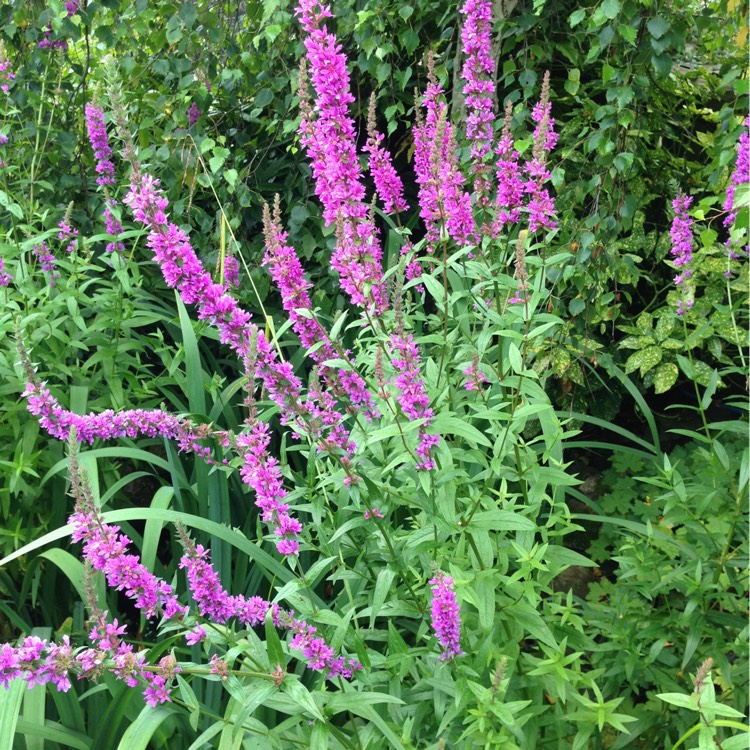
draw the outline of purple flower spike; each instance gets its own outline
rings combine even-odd
[[[88,136],[97,161],[96,170],[98,175],[97,182],[100,186],[114,184],[115,180],[114,166],[110,158],[112,153],[108,140],[104,118],[103,110],[90,102],[85,108]]]
[[[367,143],[362,150],[370,155],[369,162],[369,167],[377,193],[383,203],[384,209],[387,213],[407,211],[408,206],[403,197],[403,184],[393,165],[390,153],[381,144],[385,137],[376,129],[375,106],[375,96],[374,91],[370,98],[367,127],[368,137]]]
[[[440,660],[445,661],[464,654],[460,647],[460,609],[454,589],[453,579],[442,572],[438,572],[429,582],[432,587],[433,598],[431,608],[432,627],[443,651]]]
[[[460,12],[466,16],[461,35],[464,54],[466,58],[463,66],[464,92],[467,112],[466,125],[466,137],[471,141],[472,171],[475,176],[474,190],[477,195],[480,205],[486,205],[489,190],[488,167],[485,161],[492,150],[494,113],[493,108],[495,62],[491,48],[491,37],[492,5],[491,0],[466,0]]]
[[[329,33],[324,20],[333,16],[327,3],[314,0],[300,0],[296,12],[304,32],[303,37],[312,85],[315,91],[314,107],[308,90],[307,69],[304,65],[300,73],[299,93],[302,116],[299,132],[301,142],[311,159],[317,194],[323,206],[323,215],[327,225],[335,224],[337,228],[337,243],[330,264],[340,275],[342,289],[350,296],[352,303],[380,314],[388,307],[383,280],[381,243],[368,206],[365,202],[365,191],[356,148],[356,126],[347,109],[355,100],[351,93],[347,61],[334,35]]]
[[[674,257],[674,265],[681,270],[673,281],[682,295],[677,304],[677,314],[681,316],[693,306],[692,290],[689,280],[694,272],[689,267],[692,261],[693,240],[692,233],[692,220],[689,215],[689,209],[693,199],[691,197],[679,194],[672,203],[675,214],[670,232],[672,243],[671,253]]]

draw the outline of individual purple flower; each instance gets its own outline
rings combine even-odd
[[[464,653],[460,647],[460,609],[454,589],[453,579],[439,570],[436,575],[428,582],[432,587],[431,621],[434,632],[442,648],[441,661],[449,660]]]
[[[97,162],[96,166],[97,182],[100,186],[114,184],[115,180],[114,166],[111,160],[112,151],[109,145],[104,118],[104,111],[93,103],[88,103],[85,108],[88,136]]]
[[[466,136],[471,142],[472,172],[475,176],[474,189],[480,205],[487,205],[489,189],[489,181],[487,177],[489,166],[485,161],[492,151],[494,114],[493,110],[495,61],[491,47],[492,0],[467,0],[459,12],[466,16],[461,33],[463,51],[465,58],[462,73],[464,83],[463,90],[467,110],[466,125]]]
[[[227,255],[224,259],[224,280],[228,288],[238,288],[240,284],[239,269],[239,264],[237,258],[231,255]]]
[[[197,123],[202,113],[198,106],[195,102],[192,102],[187,112],[187,117],[188,127],[192,127]]]
[[[56,279],[61,275],[57,269],[57,260],[46,243],[47,242],[43,242],[33,247],[32,252],[36,258],[43,272],[49,273],[49,286],[54,288]]]
[[[463,373],[466,379],[464,386],[466,390],[471,390],[482,391],[484,383],[488,382],[486,377],[479,367],[478,355],[475,353],[472,358],[472,362],[470,366],[465,369]]]
[[[189,646],[193,646],[197,643],[203,643],[206,639],[206,629],[201,625],[196,625],[190,632],[185,634],[185,640]]]
[[[385,137],[376,129],[375,102],[375,93],[373,92],[370,97],[367,126],[368,139],[363,149],[369,155],[369,168],[375,185],[376,191],[382,202],[386,213],[401,212],[408,210],[408,206],[403,196],[403,184],[393,165],[390,153],[381,144]]]
[[[0,257],[0,287],[7,287],[12,280],[12,276],[5,271],[4,260]]]
[[[10,61],[6,55],[5,50],[0,42],[0,90],[7,94],[9,93],[11,81],[15,79],[15,74],[12,69]],[[2,135],[6,142],[7,144],[7,136]],[[0,145],[4,145],[4,143],[0,143]]]
[[[171,701],[171,692],[174,680],[176,676],[182,669],[176,662],[172,655],[166,655],[160,660],[155,671],[145,671],[142,675],[146,682],[147,686],[144,692],[144,698],[147,704],[152,707]]]
[[[67,254],[71,254],[76,250],[77,242],[78,230],[74,228],[70,225],[70,219],[67,215],[58,225],[59,232],[57,236],[60,241],[66,244],[65,250]]]
[[[689,281],[693,273],[691,268],[693,244],[692,220],[689,214],[689,209],[692,203],[693,198],[680,193],[673,201],[674,216],[670,232],[670,236],[672,243],[671,253],[674,258],[674,266],[682,271],[674,278],[674,282],[681,294],[677,304],[677,314],[681,316],[693,306],[692,290]]]
[[[120,220],[116,214],[118,203],[114,198],[105,197],[105,207],[103,213],[105,221],[105,231],[109,234],[116,238],[123,233],[123,227]],[[105,249],[107,253],[119,253],[124,252],[125,246],[120,240],[116,239],[107,244]]]
[[[314,107],[310,98],[305,64],[301,67],[298,93],[302,115],[299,131],[300,140],[310,159],[318,197],[323,205],[323,215],[326,225],[336,225],[336,246],[330,264],[340,274],[342,290],[350,296],[352,303],[380,314],[388,307],[383,279],[381,242],[368,206],[365,202],[365,190],[356,149],[356,126],[347,109],[355,100],[351,93],[347,61],[334,35],[328,32],[323,20],[333,16],[327,3],[314,0],[300,0],[296,12],[304,32],[303,37],[312,85],[315,91]]]

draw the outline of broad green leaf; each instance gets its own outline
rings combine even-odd
[[[582,22],[585,19],[587,10],[582,8],[575,11],[570,15],[568,20],[571,28],[573,28]]]
[[[48,720],[42,724],[23,719],[19,719],[16,729],[17,734],[35,738],[73,748],[77,750],[89,750],[92,746],[91,739],[85,735],[67,728],[58,723]],[[2,740],[0,740],[0,748],[2,748]]]
[[[118,746],[118,750],[146,750],[154,733],[167,717],[174,713],[173,709],[164,705],[160,705],[155,707],[147,706],[143,709],[137,719],[126,730]]]
[[[450,413],[442,412],[435,416],[430,426],[430,432],[438,434],[442,436],[449,435],[457,435],[464,438],[471,443],[488,447],[492,445],[486,436],[476,428],[469,424],[462,418]]]
[[[620,12],[621,8],[620,0],[605,0],[600,7],[605,17],[609,20],[615,19]]]
[[[663,18],[659,16],[651,19],[647,22],[647,27],[650,34],[656,39],[660,39],[666,34],[670,27],[670,24]]]
[[[641,376],[658,365],[663,356],[662,348],[656,346],[651,346],[633,353],[627,360],[625,366],[625,372],[628,374],[639,368]]]
[[[654,393],[659,394],[666,392],[673,386],[677,379],[679,371],[675,363],[666,362],[659,365],[654,372]]]
[[[665,702],[682,708],[687,708],[693,710],[697,710],[696,696],[680,693],[663,693],[656,696],[656,697]]]
[[[307,688],[296,678],[290,675],[282,684],[281,688],[282,692],[289,696],[293,701],[305,711],[320,721],[325,721],[325,718],[313,696]]]
[[[23,694],[27,686],[25,681],[17,678],[11,681],[6,689],[0,689],[0,750],[13,750],[14,739],[17,727]]]
[[[373,595],[372,609],[370,617],[370,628],[373,628],[375,620],[390,590],[391,585],[396,575],[394,571],[387,566],[379,571]]]

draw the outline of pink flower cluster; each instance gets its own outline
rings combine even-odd
[[[79,679],[98,680],[107,670],[130,687],[136,687],[142,682],[147,685],[143,695],[147,703],[152,707],[170,700],[171,685],[177,672],[182,671],[171,655],[163,657],[155,668],[146,663],[147,651],[134,652],[132,645],[123,641],[121,637],[125,632],[125,626],[119,626],[116,619],[111,623],[107,623],[104,614],[95,611],[89,637],[94,647],[79,649],[75,655],[68,636],[63,636],[62,643],[58,644],[41,639],[36,636],[28,636],[16,647],[6,643],[0,647],[0,687],[7,688],[11,681],[21,678],[25,680],[30,688],[36,685],[53,684],[60,692],[66,692],[71,688],[70,675],[74,674]]]
[[[419,192],[420,215],[425,224],[428,241],[433,244],[441,240],[444,232],[459,244],[464,245],[473,242],[475,227],[470,196],[463,188],[464,178],[458,166],[455,138],[452,126],[448,119],[447,105],[443,97],[443,90],[435,76],[431,58],[428,68],[428,85],[422,101],[426,111],[424,118],[418,117],[414,130],[415,149],[414,162]]]
[[[9,285],[12,280],[12,276],[5,271],[4,260],[0,257],[0,287],[5,287]]]
[[[441,661],[449,660],[464,653],[460,647],[460,609],[455,592],[452,578],[442,572],[438,572],[429,582],[432,587],[433,598],[431,608],[432,627],[442,648]]]
[[[116,238],[123,232],[123,228],[119,219],[115,214],[118,205],[116,199],[109,197],[105,197],[105,207],[103,213],[105,221],[105,229],[108,234],[112,235],[115,239],[107,244],[105,249],[107,253],[122,253],[125,249],[124,244]]]
[[[463,90],[467,110],[466,125],[466,136],[471,142],[472,171],[475,175],[474,189],[481,203],[485,202],[489,184],[486,176],[487,168],[485,160],[491,154],[494,137],[493,127],[494,117],[493,109],[495,60],[492,54],[491,41],[492,0],[467,0],[459,12],[466,16],[461,35],[465,58],[462,74],[464,82]]]
[[[514,142],[511,132],[512,104],[509,100],[506,105],[504,124],[503,130],[496,151],[498,158],[496,169],[497,184],[496,211],[494,230],[497,235],[505,225],[514,225],[519,222],[523,203],[524,187],[518,151],[515,150]]]
[[[419,458],[418,469],[429,470],[435,467],[431,456],[432,450],[439,441],[439,436],[427,434],[427,430],[435,414],[429,405],[429,400],[424,383],[420,376],[420,361],[418,349],[412,334],[392,334],[389,344],[389,349],[393,357],[392,364],[399,374],[395,379],[394,384],[399,390],[399,403],[404,414],[411,420],[424,419],[424,423],[419,428],[419,439],[416,451]]]
[[[205,459],[210,460],[210,449],[202,445],[200,441],[211,436],[223,436],[204,425],[195,425],[189,420],[184,420],[159,410],[126,410],[119,412],[107,410],[98,414],[80,415],[64,409],[52,395],[45,383],[30,379],[23,394],[27,401],[27,409],[38,418],[40,424],[50,435],[60,440],[67,440],[74,429],[77,441],[91,444],[98,439],[107,440],[125,437],[135,438],[139,436],[160,437],[177,440],[180,450],[193,452]]]
[[[180,562],[180,567],[186,570],[191,593],[201,614],[221,623],[236,617],[245,627],[254,627],[264,623],[269,612],[274,626],[293,633],[290,647],[301,652],[309,668],[315,671],[325,671],[329,679],[337,677],[349,678],[362,667],[358,661],[336,656],[334,650],[327,645],[324,639],[316,635],[316,628],[295,617],[293,612],[286,610],[259,597],[230,596],[222,586],[216,573],[211,565],[209,552],[200,544],[195,545],[185,533],[180,533],[185,552]]]
[[[304,277],[302,266],[294,249],[287,242],[287,233],[283,230],[277,204],[272,215],[268,205],[264,210],[264,229],[266,244],[266,251],[263,262],[268,268],[281,295],[283,306],[301,342],[310,352],[310,356],[319,366],[319,373],[335,396],[346,398],[351,405],[353,413],[362,413],[368,420],[380,416],[365,382],[354,367],[334,369],[323,364],[325,361],[350,357],[348,352],[338,350],[313,313],[312,304],[308,292],[312,285]],[[348,434],[339,423],[334,426],[330,439],[347,453],[352,454],[355,446],[349,442]],[[337,418],[335,412],[331,412],[331,418]]]
[[[724,219],[724,225],[730,227],[736,221],[736,213],[734,201],[737,186],[750,182],[750,133],[747,128],[750,128],[750,116],[748,116],[743,123],[745,128],[740,136],[737,146],[737,158],[735,167],[726,190],[726,199],[723,208],[727,211],[727,215]]]
[[[10,60],[6,57],[4,49],[0,46],[0,90],[7,94],[9,93],[10,87],[10,82],[16,78],[15,74],[12,70]],[[6,139],[5,142],[7,142],[7,136],[2,136]]]
[[[673,201],[674,216],[670,234],[672,245],[671,253],[674,258],[674,265],[678,268],[683,270],[675,276],[674,283],[681,292],[681,297],[677,304],[677,314],[681,316],[694,305],[688,282],[694,272],[689,267],[692,261],[693,238],[692,233],[692,220],[688,213],[693,198],[680,194]]]
[[[49,287],[55,287],[55,281],[59,278],[60,274],[57,268],[57,260],[45,241],[33,247],[32,253],[36,258],[42,271],[49,274]]]
[[[58,225],[59,231],[57,237],[61,242],[66,243],[65,251],[67,254],[71,254],[76,250],[77,242],[76,238],[79,231],[71,226],[68,218],[64,218]]]
[[[474,354],[471,365],[465,369],[463,374],[467,379],[464,386],[466,390],[471,390],[482,391],[484,383],[488,382],[486,377],[479,367],[478,355]]]
[[[299,132],[301,142],[311,159],[317,194],[323,205],[323,215],[327,225],[335,224],[337,243],[330,265],[340,274],[342,288],[356,305],[381,313],[388,307],[382,276],[382,251],[379,237],[365,200],[365,190],[356,149],[356,127],[347,110],[355,100],[351,93],[347,61],[334,35],[328,32],[323,20],[333,17],[329,5],[318,0],[300,0],[296,11],[305,34],[303,38],[310,72],[310,80],[315,91],[315,103],[312,107],[307,89],[306,68],[301,68],[299,93],[302,116]]]
[[[97,182],[101,187],[115,183],[115,172],[111,157],[112,153],[109,143],[104,118],[103,110],[99,107],[92,103],[87,103],[85,110],[88,136],[97,162],[96,166]]]
[[[545,185],[552,176],[546,164],[546,155],[556,146],[557,136],[554,130],[554,121],[551,117],[551,104],[549,100],[549,72],[546,72],[543,83],[541,98],[532,111],[532,119],[535,123],[533,156],[526,166],[527,179],[524,188],[528,196],[529,230],[532,234],[543,228],[554,229],[557,225],[554,201]]]
[[[385,137],[377,131],[375,117],[375,95],[373,91],[369,103],[367,128],[368,136],[367,142],[363,149],[369,156],[369,167],[375,186],[376,191],[387,213],[407,211],[408,206],[403,196],[403,184],[393,165],[390,152],[381,145]]]

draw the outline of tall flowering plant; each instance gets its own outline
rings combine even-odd
[[[454,744],[487,742],[484,721],[500,688],[499,672],[522,675],[549,653],[579,667],[577,679],[512,702],[492,741],[524,736],[524,725],[544,711],[575,735],[560,706],[601,687],[583,629],[553,630],[541,616],[565,606],[550,582],[574,560],[560,541],[572,529],[564,504],[565,488],[574,483],[562,458],[562,426],[544,390],[544,373],[535,368],[536,338],[552,334],[562,321],[545,311],[552,295],[543,249],[555,237],[555,205],[548,183],[556,138],[548,79],[530,116],[531,157],[524,159],[514,145],[513,108],[508,103],[504,125],[496,124],[495,72],[490,53],[491,5],[483,0],[469,0],[463,5],[467,123],[452,122],[445,92],[432,61],[414,129],[414,175],[400,169],[379,130],[374,104],[369,110],[366,144],[359,152],[346,57],[332,29],[333,15],[328,3],[300,0],[296,12],[306,55],[298,78],[299,139],[310,160],[316,193],[334,244],[330,265],[338,277],[346,313],[332,324],[316,309],[305,269],[284,227],[284,208],[278,198],[263,211],[265,249],[259,261],[272,279],[293,339],[272,336],[276,326],[241,305],[228,278],[215,279],[198,256],[187,227],[176,223],[164,185],[139,158],[116,97],[109,99],[130,181],[122,203],[168,287],[236,360],[237,383],[226,392],[241,402],[242,422],[231,427],[196,415],[138,408],[83,414],[62,406],[53,383],[40,379],[22,342],[26,406],[50,436],[69,442],[72,507],[68,529],[84,560],[89,621],[85,644],[66,637],[4,645],[0,679],[69,689],[81,679],[106,679],[141,692],[149,710],[160,704],[187,705],[195,729],[227,737],[260,735],[281,746],[311,746],[330,736],[347,748],[372,735],[374,746],[414,747],[426,739]],[[249,498],[232,530],[186,512],[179,504],[146,516],[175,522],[180,553],[168,576],[136,549],[137,538],[105,511],[81,466],[80,445],[158,437],[181,452],[189,465],[206,463],[212,475],[235,476]],[[102,101],[86,111],[99,185],[109,191],[117,182],[117,167]],[[220,554],[195,531],[221,536],[254,560],[253,571],[230,582],[217,560]],[[130,621],[112,615],[94,593],[96,581],[121,594],[155,640],[147,649]],[[399,250],[388,268],[383,257],[385,230],[372,205],[397,216],[388,239]],[[227,693],[219,708],[207,708],[199,678],[220,683]],[[417,183],[418,206],[407,205],[405,179]],[[422,222],[411,232],[399,217],[412,209]],[[120,243],[121,228],[108,231]]]

